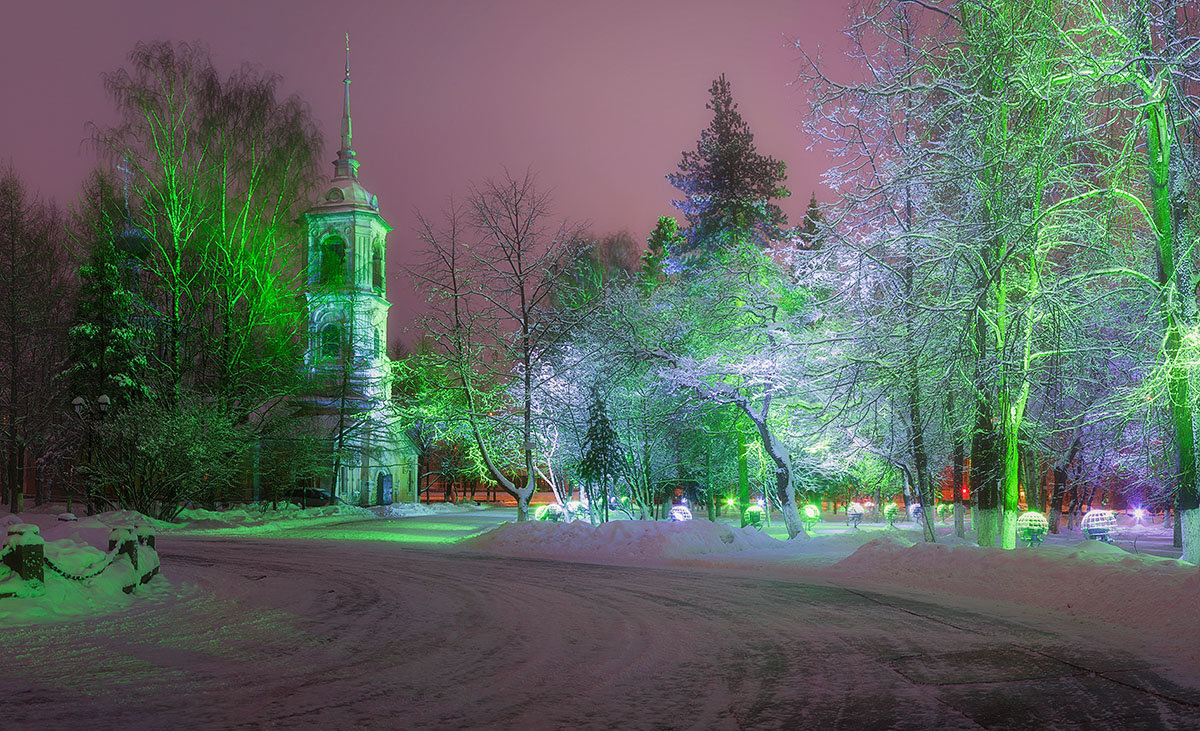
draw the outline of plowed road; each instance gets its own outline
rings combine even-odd
[[[691,728],[872,729],[1200,727],[1200,692],[1179,684],[1176,669],[1111,649],[1097,629],[1024,614],[1008,617],[895,598],[859,588],[800,583],[713,571],[610,566],[499,558],[436,547],[421,549],[390,542],[163,537],[158,544],[171,595],[140,601],[128,613],[66,623],[0,629],[0,729],[353,728]]]

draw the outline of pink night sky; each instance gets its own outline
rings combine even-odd
[[[541,187],[551,190],[556,216],[587,223],[597,236],[624,230],[643,241],[659,215],[677,215],[669,202],[677,193],[663,177],[676,169],[682,150],[693,147],[710,114],[704,107],[712,80],[724,71],[760,151],[787,162],[791,195],[784,210],[798,222],[813,190],[822,201],[832,197],[819,181],[827,159],[798,128],[807,105],[802,89],[788,86],[801,66],[792,38],[838,62],[844,49],[845,3],[819,0],[769,0],[738,2],[604,0],[587,3],[564,0],[315,3],[208,0],[204,2],[54,2],[18,3],[5,11],[5,73],[0,79],[0,159],[9,158],[35,194],[73,206],[82,179],[97,160],[86,143],[87,124],[113,122],[112,106],[102,89],[101,74],[119,68],[137,41],[172,40],[205,43],[225,73],[246,61],[282,76],[281,91],[300,94],[310,104],[326,136],[326,160],[334,159],[341,107],[345,31],[351,32],[352,109],[361,180],[380,200],[381,211],[396,229],[389,237],[389,290],[392,337],[408,330],[423,299],[403,272],[416,251],[415,210],[437,215],[449,195],[461,196],[471,181],[532,167]]]

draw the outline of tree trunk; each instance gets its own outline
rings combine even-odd
[[[959,538],[965,538],[965,524],[962,485],[965,471],[966,445],[962,435],[956,433],[953,450],[953,479],[954,527],[955,535]]]
[[[1050,499],[1049,522],[1049,531],[1055,534],[1059,533],[1059,526],[1062,510],[1062,503],[1065,495],[1067,479],[1067,471],[1060,463],[1053,468],[1053,488]]]
[[[748,472],[747,446],[744,434],[739,424],[735,426],[737,439],[737,452],[739,485],[738,502],[740,514],[740,527],[745,527],[747,523],[747,510],[750,504]]]
[[[789,539],[793,539],[799,536],[809,537],[800,518],[795,498],[795,489],[791,479],[790,454],[787,447],[772,434],[767,423],[767,417],[770,401],[769,395],[764,402],[762,413],[748,413],[762,440],[765,449],[775,465],[776,489]]]
[[[972,440],[971,467],[969,473],[970,491],[975,501],[974,524],[978,546],[995,546],[999,526],[999,481],[1002,477],[999,460],[997,435],[993,430],[989,412],[982,404],[977,416],[977,421]]]
[[[532,496],[535,491],[535,480],[532,485],[527,481],[526,485],[515,490],[515,495],[517,499],[518,522],[524,522],[530,520],[530,512],[529,508]]]

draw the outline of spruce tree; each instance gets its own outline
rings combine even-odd
[[[124,255],[110,240],[102,240],[95,244],[87,260],[79,269],[80,288],[75,316],[69,335],[71,346],[71,364],[65,374],[73,394],[86,394],[89,399],[103,393],[118,402],[129,403],[148,394],[146,346],[149,340],[147,329],[139,322],[135,312],[136,294],[129,288]]]
[[[615,477],[616,467],[620,458],[618,438],[607,416],[605,406],[598,390],[593,389],[592,398],[588,410],[589,425],[584,440],[579,472],[582,478],[592,484],[600,482],[603,505],[603,520],[608,521],[609,503],[609,481]]]
[[[820,239],[822,233],[821,229],[824,223],[824,215],[821,211],[814,192],[807,207],[803,224],[799,232],[803,248],[807,250],[821,249],[822,243]]]
[[[63,375],[72,394],[92,400],[103,393],[119,405],[126,405],[148,395],[151,390],[148,357],[152,341],[150,330],[152,311],[139,295],[140,256],[144,256],[148,241],[131,223],[127,205],[111,176],[96,170],[84,185],[83,206],[74,228],[86,249],[86,257],[78,269],[79,288],[74,314],[68,334],[70,351],[69,365]]]
[[[690,248],[711,252],[726,248],[736,242],[754,240],[762,246],[781,236],[787,224],[785,214],[774,201],[791,196],[785,185],[786,167],[783,162],[757,152],[749,125],[743,120],[732,97],[730,85],[723,74],[714,81],[710,91],[711,99],[705,106],[714,113],[709,126],[702,131],[696,149],[683,152],[678,172],[667,176],[669,182],[684,194],[684,199],[671,201],[685,216],[689,226],[685,233]]]
[[[671,217],[663,216],[658,219],[656,226],[647,239],[647,247],[641,258],[641,266],[638,276],[639,287],[645,292],[652,291],[656,285],[665,279],[663,264],[664,259],[682,248],[685,240],[679,230],[677,221]]]

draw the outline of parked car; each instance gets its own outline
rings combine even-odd
[[[342,499],[331,496],[328,491],[310,487],[308,488],[294,488],[283,491],[279,496],[280,500],[295,504],[303,508],[314,507],[323,507],[338,503],[344,503]]]

